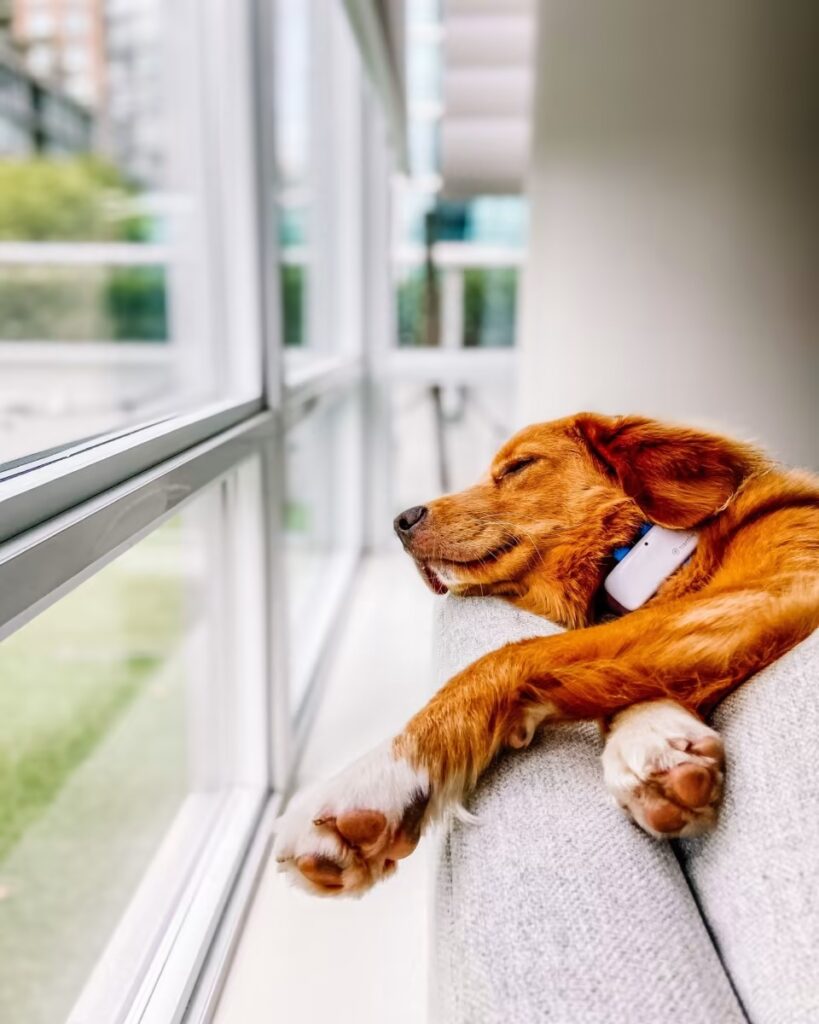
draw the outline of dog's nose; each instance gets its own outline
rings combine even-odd
[[[427,515],[427,508],[424,506],[414,506],[402,512],[394,521],[394,528],[397,534],[403,537],[409,535]]]

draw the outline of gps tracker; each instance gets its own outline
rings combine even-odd
[[[696,531],[671,530],[655,524],[645,533],[609,574],[604,581],[604,589],[615,605],[625,611],[632,611],[640,607],[656,593],[662,583],[672,575],[693,553],[697,545],[698,537]]]

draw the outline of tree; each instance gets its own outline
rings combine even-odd
[[[103,338],[152,341],[167,339],[167,320],[165,274],[163,267],[53,267],[37,265],[5,268],[0,277],[0,338],[11,340],[53,339],[72,340]],[[41,157],[0,161],[0,241],[68,241],[101,242],[144,241],[151,237],[152,221],[133,211],[134,192],[115,167],[97,158],[85,156],[65,158]]]

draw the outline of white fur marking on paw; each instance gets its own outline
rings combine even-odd
[[[429,781],[425,772],[413,768],[407,760],[395,756],[391,742],[387,743],[361,758],[333,778],[312,785],[296,795],[273,827],[276,837],[272,851],[281,868],[296,884],[312,892],[321,891],[303,876],[296,863],[299,858],[310,856],[327,859],[343,869],[339,887],[345,894],[361,893],[394,869],[393,862],[377,855],[384,852],[381,848],[365,855],[344,841],[333,828],[321,824],[322,820],[339,818],[347,812],[365,810],[380,812],[386,819],[385,844],[394,838],[400,827],[406,811],[420,798],[429,795]]]
[[[684,808],[686,821],[682,827],[659,832],[647,823],[645,813],[646,788],[680,765],[700,765],[708,768],[715,778],[715,794],[718,798],[722,781],[721,754],[715,758],[692,752],[692,746],[707,740],[713,741],[721,751],[720,736],[693,714],[672,700],[639,703],[621,713],[614,720],[602,756],[605,783],[616,804],[628,812],[644,830],[655,836],[689,836],[698,834],[712,825],[716,818],[715,800],[700,809]]]

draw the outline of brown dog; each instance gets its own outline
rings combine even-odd
[[[485,656],[449,681],[398,737],[361,759],[334,779],[299,795],[279,822],[275,853],[282,867],[309,890],[322,894],[359,893],[394,870],[396,861],[413,851],[423,827],[448,807],[456,807],[500,749],[525,747],[543,723],[594,718],[609,725],[603,764],[608,789],[641,826],[654,835],[693,835],[713,824],[722,784],[722,743],[701,717],[731,690],[807,636],[819,625],[819,481],[810,474],[780,469],[747,444],[642,418],[581,415],[524,429],[499,451],[486,478],[471,489],[406,511],[396,521],[396,531],[432,589],[464,595],[496,595],[569,628],[567,632],[512,644]],[[614,547],[630,544],[644,521],[674,529],[699,529],[699,542],[693,557],[665,582],[645,606],[616,619],[607,614],[599,597]]]

